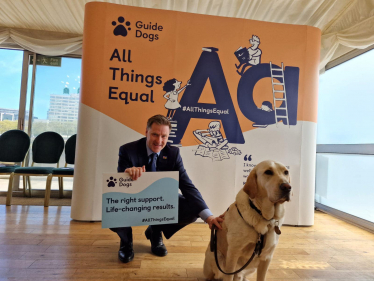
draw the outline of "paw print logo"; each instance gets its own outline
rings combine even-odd
[[[117,179],[116,179],[112,177],[110,177],[107,181],[108,184],[106,185],[109,187],[115,187],[116,183],[117,183]]]
[[[120,36],[118,35],[125,37],[127,36],[129,30],[130,32],[131,28],[129,27],[131,23],[128,21],[125,22],[125,21],[124,17],[120,16],[119,18],[118,16],[118,22],[121,23],[117,25],[117,23],[116,21],[112,21],[112,25],[115,26],[116,26],[113,32],[113,34],[116,36]],[[128,26],[127,29],[124,25]]]

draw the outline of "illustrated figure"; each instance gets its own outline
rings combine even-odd
[[[259,109],[260,109],[264,111],[269,112],[273,111],[272,107],[272,103],[268,101],[264,101]]]
[[[269,101],[264,101],[261,106],[257,108],[259,109],[266,112],[272,112],[273,110],[273,106],[271,102]],[[252,124],[253,127],[266,128],[269,124],[265,122],[257,122]]]
[[[171,122],[164,116],[160,115],[156,115],[148,119],[146,129],[146,137],[136,141],[128,143],[120,147],[119,152],[118,168],[117,169],[118,173],[127,172],[133,180],[137,180],[145,172],[170,171],[179,171],[179,188],[181,192],[179,195],[178,224],[173,224],[151,225],[145,230],[145,236],[151,243],[151,249],[152,253],[158,256],[166,256],[168,252],[163,242],[162,233],[168,239],[178,231],[187,225],[195,221],[199,217],[207,223],[211,229],[213,224],[221,230],[220,222],[223,221],[222,215],[215,218],[207,206],[200,192],[194,185],[188,176],[186,171],[178,148],[167,144],[169,135],[171,128]],[[118,254],[119,260],[124,263],[128,263],[134,259],[132,227],[110,228],[120,236],[120,248]]]
[[[195,130],[193,133],[197,139],[198,139],[206,146],[213,149],[228,149],[228,140],[222,136],[221,131],[220,133],[221,125],[219,121],[211,121],[208,126],[210,128],[201,130]]]
[[[166,117],[170,120],[172,119],[176,111],[176,109],[180,108],[181,106],[178,101],[179,94],[188,86],[191,85],[189,79],[186,85],[180,89],[182,82],[177,80],[174,78],[170,80],[169,80],[164,83],[163,90],[166,92],[163,97],[167,99],[167,101],[164,108],[168,109],[168,112]]]
[[[235,54],[238,59],[240,63],[239,65],[235,64],[235,65],[237,69],[237,74],[242,75],[247,67],[252,65],[256,65],[260,63],[261,61],[262,50],[257,47],[260,45],[260,40],[258,36],[254,35],[252,35],[252,37],[249,41],[251,45],[248,49],[247,49],[240,47],[235,53]],[[242,67],[241,71],[238,70]]]

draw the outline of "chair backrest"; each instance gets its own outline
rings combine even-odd
[[[32,146],[32,154],[33,162],[38,163],[57,163],[59,160],[61,155],[64,148],[64,141],[61,135],[55,132],[45,132],[38,135],[35,139]]]
[[[76,142],[76,134],[74,134],[66,141],[65,148],[65,159],[67,164],[69,164],[74,165],[75,161]]]
[[[5,162],[21,162],[23,161],[30,146],[30,139],[28,135],[24,132],[20,130],[10,130],[0,135],[0,161]]]

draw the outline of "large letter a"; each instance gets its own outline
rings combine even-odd
[[[179,144],[183,136],[191,118],[221,120],[227,139],[230,143],[244,144],[244,139],[233,104],[220,61],[217,53],[218,49],[214,48],[204,48],[202,53],[191,77],[190,81],[191,85],[187,87],[180,101],[182,108],[177,110],[173,119],[177,120],[177,126],[176,137],[172,139],[174,144]],[[200,97],[208,78],[209,78],[216,104],[198,103]],[[193,108],[193,112],[189,111],[182,111],[186,107]],[[217,113],[224,111],[228,112],[228,114]],[[212,112],[216,108],[216,113]]]

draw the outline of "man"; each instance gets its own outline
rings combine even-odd
[[[200,193],[195,187],[189,178],[184,168],[181,156],[178,148],[167,145],[168,138],[171,128],[171,123],[167,118],[161,115],[156,115],[147,120],[146,137],[136,141],[121,146],[119,151],[118,172],[128,172],[133,180],[137,180],[145,171],[179,171],[179,188],[182,194],[179,199],[178,224],[169,224],[149,226],[145,232],[146,238],[150,240],[151,244],[151,251],[158,256],[167,256],[167,249],[163,243],[162,232],[167,239],[179,230],[185,226],[195,221],[199,217],[203,219],[211,228],[214,223],[221,230],[220,222],[224,220],[220,217],[214,217],[204,201]],[[121,240],[118,254],[120,261],[126,263],[132,261],[134,257],[132,231],[131,227],[111,228],[111,230],[118,234]]]
[[[242,70],[240,72],[237,70],[237,74],[243,75],[245,70],[248,66],[254,65],[258,65],[261,61],[262,50],[258,48],[260,44],[260,39],[257,35],[252,35],[252,37],[249,41],[251,45],[247,50],[248,54],[248,61],[244,63],[242,61],[239,66],[237,64],[235,68],[239,69],[243,64]]]
[[[258,47],[260,44],[260,40],[258,36],[254,35],[253,35],[251,39],[249,41],[252,46],[247,49],[247,50],[249,54],[249,59],[250,59],[248,63],[251,65],[256,65],[260,63],[261,59],[262,51]]]
[[[193,131],[193,133],[197,139],[198,139],[207,147],[214,149],[228,149],[228,141],[225,137],[224,139],[220,130],[221,126],[220,122],[218,121],[213,121],[209,123],[208,128],[207,130],[197,130]]]

